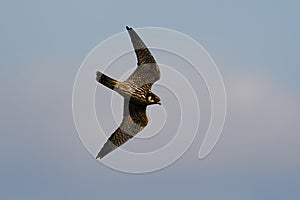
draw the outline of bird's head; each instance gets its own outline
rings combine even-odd
[[[161,101],[159,97],[153,93],[151,92],[150,92],[147,97],[147,100],[148,104],[157,104],[161,105]]]

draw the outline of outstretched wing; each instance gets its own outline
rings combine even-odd
[[[134,48],[138,63],[137,62],[138,67],[137,68],[126,81],[136,84],[138,88],[139,87],[146,84],[151,84],[151,85],[156,81],[160,79],[160,71],[158,66],[155,60],[150,51],[139,36],[138,35],[132,28],[126,27],[127,30],[129,34]]]
[[[139,132],[147,125],[148,121],[146,114],[146,106],[137,104],[132,101],[124,99],[124,110],[123,119],[121,124],[108,139],[107,141],[101,149],[96,158],[96,159],[100,158],[100,159],[120,146],[126,142]]]

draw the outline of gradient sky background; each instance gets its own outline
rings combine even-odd
[[[227,1],[171,2],[150,1],[143,3],[139,1],[84,1],[53,1],[49,2],[33,1],[0,1],[0,24],[1,28],[0,47],[1,118],[0,151],[0,199],[101,199],[106,198],[139,199],[250,199],[297,199],[300,195],[300,132],[299,123],[300,115],[299,66],[300,39],[299,14],[300,4],[296,1]],[[155,26],[175,29],[192,37],[206,48],[217,64],[223,76],[228,95],[228,110],[226,122],[222,136],[211,154],[204,161],[197,158],[201,138],[197,138],[190,149],[176,163],[165,169],[153,173],[135,175],[117,172],[102,165],[89,155],[81,143],[76,131],[72,116],[72,89],[76,73],[81,63],[90,50],[111,35],[124,31],[125,24],[135,27]]]

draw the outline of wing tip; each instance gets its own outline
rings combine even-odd
[[[105,156],[101,155],[100,154],[99,152],[98,155],[97,154],[96,159],[100,159],[99,158],[101,159]]]
[[[96,159],[101,159],[106,156],[109,152],[104,152],[103,150],[105,149],[101,149],[101,151],[97,154]]]
[[[109,140],[104,144],[104,145],[99,152],[96,157],[96,159],[100,158],[101,159],[106,156],[106,155],[110,153],[118,147],[116,146]]]
[[[128,31],[133,29],[131,28],[133,27],[126,26],[126,30],[128,30]]]

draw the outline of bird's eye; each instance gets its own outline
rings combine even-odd
[[[152,96],[148,96],[148,100],[149,102],[153,102]]]

